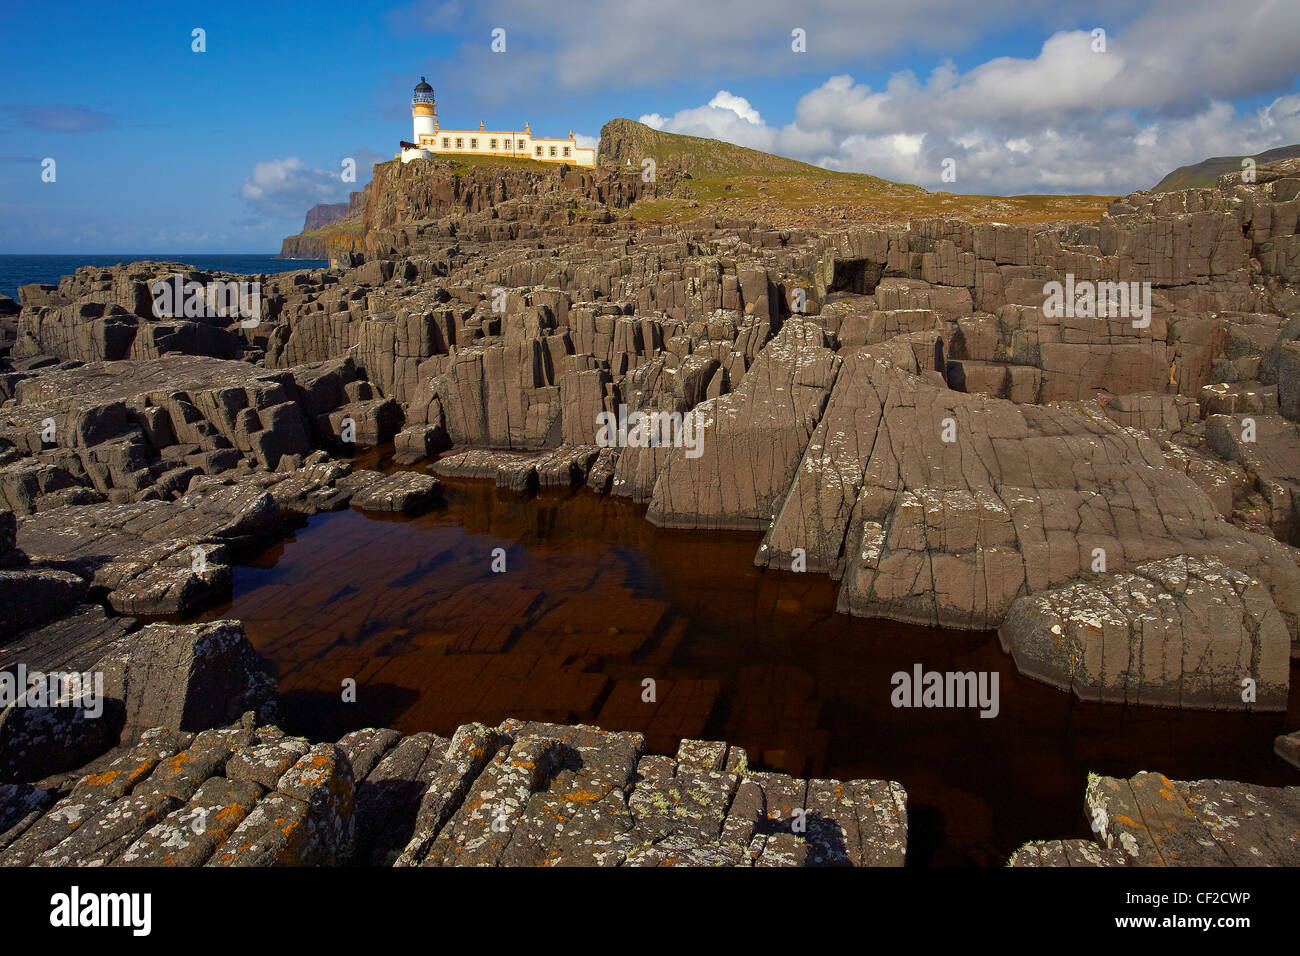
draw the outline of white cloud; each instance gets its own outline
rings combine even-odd
[[[349,189],[358,189],[367,179],[368,170],[358,163],[356,184],[345,183],[342,178],[342,167],[332,170],[309,168],[299,157],[292,157],[257,162],[241,187],[239,195],[261,213],[283,218],[301,218],[316,203],[330,203],[346,200]]]
[[[403,30],[437,24],[437,29],[485,39],[493,25],[509,30],[510,53],[491,55],[486,40],[465,43],[448,68],[456,76],[474,77],[465,94],[518,105],[521,97],[653,88],[686,79],[719,91],[702,105],[660,104],[640,120],[656,128],[725,140],[822,164],[938,186],[941,159],[951,156],[958,161],[958,181],[942,188],[1021,191],[1088,188],[1114,192],[1150,185],[1175,166],[1218,154],[1245,153],[1300,140],[1300,95],[1294,92],[1300,53],[1296,0],[1235,0],[1229,11],[1220,0],[912,0],[807,0],[793,8],[786,0],[655,0],[607,0],[594,6],[581,0],[480,0],[474,4],[419,0],[393,18]],[[769,88],[773,77],[808,78],[791,123],[768,124],[772,109],[755,91]],[[1001,40],[1009,32],[1046,38],[1031,55],[970,59],[981,43]],[[925,63],[928,55],[936,65],[927,74],[900,71],[883,84],[856,83],[850,72],[865,63]],[[789,34],[796,25],[807,30],[807,53],[793,53]],[[1241,112],[1230,104],[1248,99],[1273,101],[1257,114]],[[1093,28],[1106,29],[1106,52],[1093,52]]]
[[[729,110],[742,120],[754,125],[762,125],[761,116],[744,97],[736,96],[725,90],[720,90],[708,103],[708,107],[725,110]]]
[[[1254,113],[1241,113],[1223,98],[1209,97],[1191,109],[1183,103],[1164,111],[1150,109],[1153,89],[1161,89],[1166,59],[1159,49],[1149,56],[1134,56],[1132,37],[1149,37],[1141,23],[1108,39],[1107,53],[1094,52],[1089,31],[1061,31],[1049,37],[1034,58],[996,57],[961,74],[949,61],[938,64],[924,82],[908,71],[894,75],[881,91],[856,82],[849,74],[834,75],[798,99],[794,122],[778,129],[767,125],[747,100],[722,89],[705,106],[683,109],[668,117],[652,114],[658,128],[673,132],[707,136],[778,153],[838,170],[864,172],[934,188],[991,193],[1056,192],[1122,193],[1151,186],[1173,168],[1216,155],[1244,155],[1300,140],[1300,94],[1281,95]],[[949,157],[956,159],[956,183],[941,182],[942,162]],[[1271,8],[1261,12],[1260,22],[1270,22]]]

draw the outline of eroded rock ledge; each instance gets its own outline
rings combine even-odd
[[[510,720],[496,727],[466,724],[448,738],[367,728],[332,743],[313,744],[258,723],[251,712],[235,725],[194,734],[155,728],[63,782],[0,785],[0,866],[551,865],[646,866],[902,866],[907,838],[906,793],[890,781],[805,780],[749,770],[744,751],[720,742],[683,740],[675,757],[646,755],[642,735]]]
[[[1128,779],[1092,775],[1086,789],[1085,806],[1096,840],[1054,840],[1029,842],[1010,857],[1011,866],[1295,866],[1300,863],[1300,786],[1272,787],[1222,780],[1172,781],[1160,773],[1141,772]]]

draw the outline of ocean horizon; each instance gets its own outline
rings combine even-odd
[[[260,253],[214,253],[194,254],[172,253],[116,253],[112,254],[0,254],[0,294],[18,300],[18,287],[32,283],[57,284],[62,276],[73,274],[78,267],[90,265],[104,267],[145,260],[181,262],[205,271],[220,271],[241,274],[275,274],[303,269],[328,267],[328,259],[281,259],[276,254]]]

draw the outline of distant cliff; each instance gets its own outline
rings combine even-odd
[[[285,238],[278,259],[325,259],[336,258],[343,254],[361,250],[364,231],[360,222],[343,222],[329,225],[322,229]]]
[[[321,203],[314,206],[307,212],[302,232],[306,233],[318,230],[347,216],[351,206],[350,201],[331,204]]]
[[[360,249],[363,232],[362,222],[365,209],[365,191],[351,192],[348,203],[317,204],[307,212],[302,233],[283,240],[279,258],[310,259],[324,259]]]

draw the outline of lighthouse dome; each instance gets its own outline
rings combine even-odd
[[[421,75],[421,82],[413,89],[417,93],[434,93],[433,89],[427,82],[425,77]]]

